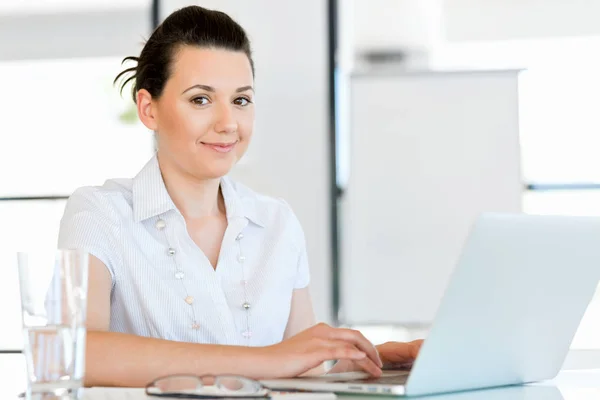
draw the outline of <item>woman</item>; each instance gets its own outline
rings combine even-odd
[[[245,152],[252,135],[254,119],[254,70],[249,41],[243,29],[226,14],[191,5],[172,14],[150,36],[139,57],[128,57],[138,63],[116,77],[134,81],[133,96],[141,122],[156,135],[157,153],[135,178],[109,180],[101,187],[86,187],[76,190],[69,200],[61,224],[59,243],[60,248],[81,248],[91,253],[86,358],[86,385],[142,386],[158,376],[180,373],[197,374],[236,374],[256,378],[274,378],[321,372],[324,360],[339,360],[333,371],[361,369],[376,376],[381,373],[382,362],[411,362],[421,343],[388,343],[375,349],[359,332],[315,324],[309,292],[309,272],[302,228],[289,206],[284,201],[263,196],[227,178],[227,174]]]

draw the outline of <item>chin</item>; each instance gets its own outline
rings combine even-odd
[[[204,179],[219,179],[226,175],[230,173],[236,163],[220,163],[216,163],[212,165],[201,168],[198,175],[204,177]]]

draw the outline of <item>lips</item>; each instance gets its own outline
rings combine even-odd
[[[227,153],[233,150],[237,142],[225,143],[208,143],[202,142],[203,145],[217,152],[222,153]]]

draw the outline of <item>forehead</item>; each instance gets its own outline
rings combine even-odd
[[[240,51],[234,51],[222,49],[208,48],[204,48],[192,46],[183,46],[175,52],[171,68],[171,74],[170,79],[175,87],[188,87],[197,84],[209,85],[218,88],[235,88],[253,84],[253,77],[250,62],[246,54]]]

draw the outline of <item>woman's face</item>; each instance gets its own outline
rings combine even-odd
[[[244,53],[227,50],[182,46],[174,55],[169,78],[160,97],[150,101],[147,110],[152,113],[152,118],[148,123],[142,118],[147,127],[157,132],[159,158],[196,179],[212,179],[221,177],[227,174],[246,151],[253,132],[254,118],[254,107],[253,74],[249,60]],[[138,107],[140,107],[140,96],[138,92]]]

